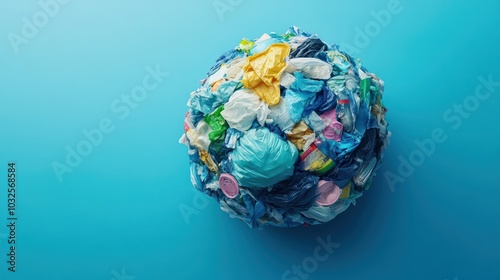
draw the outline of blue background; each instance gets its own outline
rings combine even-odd
[[[217,202],[197,197],[190,183],[186,147],[178,144],[188,97],[221,53],[237,45],[242,37],[256,38],[265,32],[285,32],[290,25],[297,25],[328,42],[356,44],[356,26],[363,30],[375,20],[373,13],[387,8],[389,0],[360,1],[220,1],[231,8],[218,14],[213,1],[73,1],[66,4],[26,43],[19,44],[17,54],[9,40],[9,33],[22,34],[23,16],[30,20],[41,8],[37,1],[1,1],[0,7],[0,164],[0,279],[117,279],[280,279],[294,265],[301,266],[319,244],[317,238],[330,239],[341,245],[306,276],[311,279],[500,279],[500,224],[498,220],[500,194],[498,128],[494,113],[500,104],[500,86],[464,118],[454,112],[455,121],[446,120],[442,114],[473,97],[480,76],[500,81],[498,42],[500,38],[497,1],[420,1],[400,0],[401,13],[393,14],[388,24],[372,31],[369,42],[355,53],[369,70],[378,74],[386,83],[384,99],[393,136],[383,164],[370,190],[352,207],[328,224],[312,227],[253,230],[219,210]],[[7,164],[16,161],[18,179],[17,272],[7,272]],[[53,169],[53,162],[65,163],[67,145],[74,148],[85,139],[82,130],[98,129],[100,120],[109,118],[114,126],[81,162],[59,181]],[[123,120],[110,106],[141,83],[148,68],[157,66],[169,75]],[[414,141],[430,138],[435,127],[442,129],[447,137],[409,176],[391,186],[384,176],[388,172],[398,175],[399,157],[407,159],[418,149]],[[192,209],[192,215],[182,216],[180,209]]]

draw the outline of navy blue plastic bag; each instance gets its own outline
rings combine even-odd
[[[319,177],[310,174],[305,172],[296,172],[290,179],[283,181],[278,184],[274,185],[270,191],[266,190],[259,194],[260,200],[261,200],[277,208],[302,210],[306,210],[313,205],[317,197],[316,193]]]

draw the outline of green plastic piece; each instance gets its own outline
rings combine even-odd
[[[220,105],[216,110],[209,114],[204,117],[205,122],[212,128],[212,130],[209,134],[209,141],[213,141],[219,138],[224,134],[228,127],[229,127],[227,123],[220,113],[224,110],[224,105]]]

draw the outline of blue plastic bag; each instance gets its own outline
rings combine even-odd
[[[290,89],[286,90],[285,100],[288,111],[293,121],[296,122],[300,121],[305,107],[310,101],[314,99],[317,93],[323,89],[324,83],[323,81],[314,80],[306,78],[305,75],[300,72],[295,72],[294,75],[296,78],[295,82],[291,85]]]
[[[232,160],[232,175],[237,179],[240,186],[251,188],[263,188],[271,186],[290,177],[294,171],[294,164],[297,160],[298,156],[297,148],[291,142],[281,139],[277,134],[270,132],[265,126],[257,129],[252,129],[240,138],[234,151],[229,155]]]
[[[277,208],[289,209],[306,210],[312,206],[316,200],[319,177],[310,174],[305,172],[296,172],[292,177],[273,186],[272,190],[266,190],[259,194],[261,200]]]

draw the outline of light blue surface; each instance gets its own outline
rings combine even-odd
[[[228,1],[72,1],[59,8],[27,43],[22,43],[17,54],[9,40],[9,33],[22,34],[23,16],[31,20],[41,9],[37,1],[2,1],[0,7],[0,135],[0,279],[131,280],[172,279],[283,279],[369,279],[500,279],[500,225],[498,221],[500,190],[497,110],[500,103],[500,85],[476,105],[473,97],[482,77],[500,81],[498,45],[500,41],[497,1],[402,1],[393,7],[390,0],[360,1]],[[220,54],[235,46],[242,37],[256,38],[266,31],[285,32],[290,25],[297,25],[329,42],[345,43],[359,49],[350,53],[361,58],[365,66],[387,82],[384,99],[393,136],[383,164],[370,190],[351,208],[326,225],[302,228],[253,230],[219,210],[216,202],[196,196],[190,181],[186,148],[178,144],[188,97]],[[18,170],[17,273],[7,272],[7,205],[6,174],[8,161],[15,161]],[[114,130],[104,134],[101,142],[59,181],[53,169],[54,161],[65,165],[66,145],[73,149],[86,138],[81,131],[96,129],[107,118]],[[445,138],[403,182],[394,183],[392,191],[384,174],[398,175],[399,157],[417,156],[415,140],[430,138],[435,127],[446,133]],[[157,65],[168,75],[153,89],[128,114],[120,96],[130,94]],[[314,249],[329,236],[338,248],[318,262]],[[450,110],[465,100],[478,107],[462,117]],[[391,20],[376,25],[373,13],[388,8],[393,10]],[[357,28],[369,30],[373,36],[363,43],[356,36]],[[304,275],[293,275],[293,265],[307,266]],[[228,3],[227,10],[219,14],[213,4]],[[183,218],[181,210],[196,213]]]

